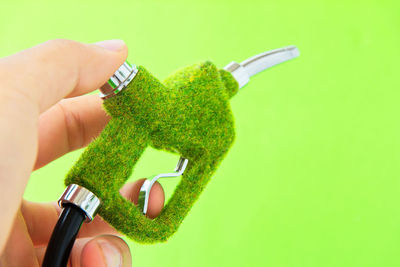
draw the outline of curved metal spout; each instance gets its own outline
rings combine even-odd
[[[231,72],[233,76],[239,83],[239,88],[241,88],[249,82],[250,77],[262,71],[271,67],[299,56],[299,51],[296,46],[290,46],[281,48],[265,52],[252,57],[240,63],[232,62],[223,68],[227,71]]]

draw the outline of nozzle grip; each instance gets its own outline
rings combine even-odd
[[[65,183],[68,185],[74,183],[83,186],[95,194],[101,200],[100,215],[101,213],[101,208],[105,206],[108,192],[118,192],[132,173],[133,168],[149,143],[149,137],[147,131],[141,127],[139,127],[124,117],[112,118],[98,138],[93,141],[82,154],[78,160],[67,175]]]
[[[105,100],[104,107],[113,118],[97,139],[90,144],[68,174],[66,180],[67,185],[72,183],[83,186],[95,194],[102,201],[98,213],[119,231],[139,242],[150,243],[165,241],[175,232],[205,187],[211,176],[228,151],[234,139],[234,127],[233,116],[230,110],[229,100],[237,91],[238,85],[230,73],[218,70],[210,61],[182,69],[171,75],[162,83],[143,68],[139,66],[139,71],[131,84],[115,96]],[[143,152],[149,145],[155,148],[177,153],[190,161],[187,168],[174,194],[158,217],[152,220],[143,215],[139,208],[119,194],[120,189],[129,177]]]

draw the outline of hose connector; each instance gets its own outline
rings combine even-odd
[[[91,222],[95,216],[99,207],[101,202],[97,196],[87,189],[81,186],[74,184],[70,184],[66,189],[60,198],[58,202],[59,206],[63,209],[65,204],[72,204],[80,208],[85,214],[86,222]]]

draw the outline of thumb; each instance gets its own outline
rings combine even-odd
[[[128,245],[122,238],[112,235],[102,235],[91,239],[89,238],[78,239],[76,242],[72,251],[70,260],[72,267],[128,267],[132,266],[131,254]]]

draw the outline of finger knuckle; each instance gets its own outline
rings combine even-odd
[[[67,106],[69,106],[69,102],[66,98],[57,103],[58,107],[60,108],[63,114],[67,136],[68,145],[70,150],[74,150],[83,146],[84,145],[85,135],[86,131],[80,115],[72,109]]]

